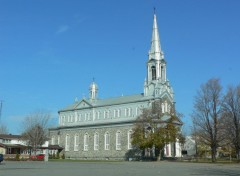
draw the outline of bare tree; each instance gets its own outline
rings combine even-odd
[[[2,124],[0,124],[0,134],[8,134],[8,129],[6,125]]]
[[[199,141],[203,143],[211,148],[211,152],[212,162],[216,162],[216,158],[217,148],[222,140],[223,140],[223,135],[221,135],[221,128],[222,130],[221,121],[221,110],[222,92],[221,94],[222,88],[219,79],[211,79],[206,82],[208,83],[203,84],[195,97],[194,102],[194,109],[192,115],[192,117],[193,123],[196,129],[196,133],[198,136]]]
[[[223,101],[223,115],[225,134],[227,134],[229,142],[234,146],[236,153],[237,159],[240,159],[240,85],[236,87],[231,86],[229,87]]]
[[[24,138],[28,141],[28,145],[32,147],[34,151],[43,144],[44,144],[45,141],[47,141],[48,133],[48,122],[50,118],[50,114],[42,111],[40,111],[27,115],[25,118],[23,122],[23,132],[22,134]]]

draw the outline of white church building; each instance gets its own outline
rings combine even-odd
[[[147,74],[144,82],[143,93],[126,96],[112,97],[114,98],[101,99],[98,95],[99,88],[95,82],[92,82],[89,88],[89,98],[84,98],[69,105],[59,111],[59,122],[58,127],[49,129],[50,139],[50,145],[58,145],[64,148],[63,152],[66,158],[81,159],[112,159],[121,160],[125,159],[127,152],[132,149],[131,140],[131,136],[135,120],[140,114],[142,108],[150,108],[153,102],[160,99],[163,102],[161,106],[163,114],[169,114],[171,108],[174,108],[174,93],[167,76],[166,62],[160,43],[156,14],[154,14],[151,44],[147,60],[146,70]],[[166,144],[164,155],[167,157],[181,157],[181,149],[178,143]],[[179,119],[179,125],[183,124]]]

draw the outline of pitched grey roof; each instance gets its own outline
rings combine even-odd
[[[134,94],[136,95],[123,96],[110,98],[104,99],[99,99],[91,101],[92,100],[87,99],[83,99],[79,101],[77,101],[70,105],[60,110],[59,112],[64,111],[68,111],[72,110],[81,109],[92,107],[95,107],[108,106],[122,104],[138,102],[145,101],[152,98],[153,97],[144,97],[144,95],[142,94]],[[84,107],[79,106],[84,102],[87,105]]]
[[[21,135],[17,135],[7,134],[0,134],[0,139],[20,139],[23,137]]]

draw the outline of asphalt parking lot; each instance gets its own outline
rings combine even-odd
[[[8,162],[6,161],[0,164],[0,176],[154,176],[158,175],[165,176],[185,176],[192,175],[196,176],[199,175],[230,176],[240,176],[240,164],[208,164],[190,163],[168,162],[39,162],[35,161],[29,162]]]

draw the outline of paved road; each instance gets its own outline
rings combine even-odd
[[[218,164],[205,164],[189,163],[167,162],[89,162],[38,162],[5,162],[0,165],[0,176],[198,176],[202,175],[217,176],[240,176],[240,165]]]

